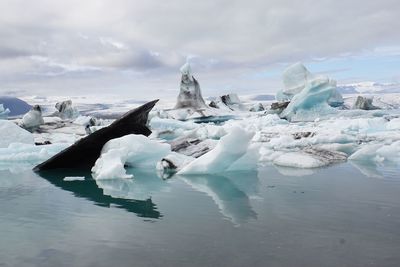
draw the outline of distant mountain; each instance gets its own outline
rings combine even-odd
[[[16,116],[21,115],[26,113],[31,109],[31,105],[20,99],[15,97],[1,96],[0,97],[0,104],[3,104],[6,109],[7,107],[10,111],[9,116]]]
[[[355,94],[359,93],[368,94],[375,94],[396,93],[400,93],[400,83],[387,83],[367,82],[359,82],[361,83],[346,84],[342,85],[338,85],[338,89],[340,93],[345,94]]]
[[[258,96],[254,96],[252,99],[252,100],[261,101],[270,101],[275,100],[275,95],[256,95]]]

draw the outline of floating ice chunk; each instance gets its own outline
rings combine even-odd
[[[85,179],[85,177],[83,176],[66,176],[68,177],[64,177],[63,181],[84,181]]]
[[[317,159],[311,155],[301,152],[290,152],[281,155],[274,160],[273,163],[279,166],[289,167],[300,168],[315,168],[325,166],[326,164],[318,159]]]
[[[60,118],[65,119],[75,119],[79,116],[79,112],[76,107],[73,106],[71,100],[67,100],[67,101],[58,102],[55,106],[59,113],[58,114]]]
[[[34,138],[32,134],[18,126],[14,123],[10,121],[4,120],[0,120],[0,148],[4,148],[8,147],[11,143],[18,143],[29,144],[33,145],[34,143]]]
[[[371,110],[380,109],[372,104],[373,100],[373,98],[364,97],[362,96],[358,96],[353,106],[353,109]]]
[[[286,167],[305,168],[315,168],[329,165],[335,163],[346,161],[347,157],[345,153],[341,152],[325,150],[316,148],[308,147],[301,151],[291,152],[285,153],[279,156],[272,162],[277,165]]]
[[[221,100],[223,104],[224,104],[232,110],[243,110],[244,107],[243,106],[237,94],[233,93],[229,93],[231,94],[224,95],[220,97]]]
[[[250,107],[249,111],[252,112],[257,112],[264,111],[265,109],[263,105],[261,104],[263,103],[259,103],[255,104],[251,107]]]
[[[201,93],[200,86],[196,79],[192,76],[192,72],[189,63],[187,63],[181,67],[181,71],[182,75],[181,79],[180,90],[175,108],[176,109],[184,108],[203,109],[207,108]]]
[[[32,108],[29,112],[24,115],[22,119],[23,127],[27,129],[34,129],[38,127],[43,124],[44,124],[44,120],[43,120],[41,107],[38,105],[36,105],[32,107]]]
[[[134,177],[130,174],[127,174],[124,168],[125,164],[131,167],[156,167],[157,162],[170,153],[170,144],[161,143],[155,140],[152,140],[142,135],[135,135],[131,134],[108,141],[104,146],[102,150],[101,155],[97,160],[92,170],[93,176],[96,179],[130,178]]]
[[[8,115],[10,112],[11,111],[7,108],[4,108],[3,104],[0,104],[0,119],[7,119]]]
[[[193,161],[183,168],[178,174],[196,174],[215,173],[219,173],[225,171],[236,161],[244,155],[245,155],[248,150],[250,142],[254,135],[254,132],[248,132],[238,127],[232,127],[228,133],[228,134],[221,138],[216,147],[208,153]]]
[[[331,80],[325,77],[317,77],[307,83],[305,88],[299,93],[295,95],[285,110],[281,113],[281,117],[286,118],[292,121],[312,121],[321,116],[334,113],[337,111],[335,109],[329,106],[328,101],[336,89],[334,85]]]
[[[353,161],[366,161],[378,163],[381,163],[385,161],[400,163],[400,140],[390,144],[367,144],[362,147],[350,156],[349,159]]]
[[[185,166],[195,159],[194,157],[186,156],[186,155],[174,152],[172,152],[166,156],[160,161],[158,162],[156,167],[159,175],[163,178],[168,178],[172,175],[179,171]]]

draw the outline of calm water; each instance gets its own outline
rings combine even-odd
[[[0,266],[269,266],[400,266],[400,172],[398,168],[388,167],[377,170],[371,167],[344,164],[313,171],[262,167],[258,172],[227,174],[219,176],[173,177],[164,181],[155,174],[148,174],[131,171],[136,177],[132,180],[113,180],[97,183],[91,180],[64,182],[61,177],[88,174],[70,173],[66,174],[48,173],[39,176],[28,170],[21,172],[0,171]]]

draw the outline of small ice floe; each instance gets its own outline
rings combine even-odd
[[[79,116],[79,112],[77,108],[72,105],[72,100],[67,100],[65,101],[64,101],[56,103],[55,108],[56,108],[58,112],[57,114],[60,118],[65,119],[75,119]]]
[[[64,177],[63,181],[69,182],[74,181],[84,181],[85,179],[85,177],[83,176],[66,176],[68,177]]]
[[[37,129],[40,125],[44,124],[44,122],[42,114],[42,110],[40,106],[38,105],[34,105],[31,110],[23,116],[22,121],[22,126],[26,129],[30,130],[31,131]]]
[[[392,142],[391,143],[389,139],[386,144],[365,144],[358,150],[349,157],[349,160],[355,161],[372,162],[376,163],[391,162],[400,163],[400,141]]]
[[[273,162],[276,165],[287,167],[302,168],[314,168],[321,167],[329,165],[346,161],[348,155],[342,152],[332,151],[308,147],[301,151],[284,153],[276,158]]]

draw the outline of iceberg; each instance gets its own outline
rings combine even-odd
[[[337,85],[335,80],[330,79],[324,76],[317,76],[310,73],[304,65],[298,62],[290,66],[284,71],[283,75],[283,79],[284,89],[277,92],[276,99],[280,102],[285,102],[289,101],[294,100],[294,97],[300,94],[303,94],[302,97],[305,97],[309,94],[303,91],[310,91],[310,85],[314,84],[314,86],[322,81],[326,81],[330,88],[330,91],[326,99],[318,99],[314,97],[309,103],[313,102],[318,105],[318,100],[320,101],[327,102],[329,106],[336,107],[343,105],[344,101],[342,96],[337,89]],[[322,111],[325,109],[321,107],[315,109],[315,111]],[[311,94],[315,94],[315,91]]]
[[[382,163],[386,161],[389,162],[393,162],[399,164],[400,162],[400,140],[392,143],[386,144],[367,144],[363,146],[349,157],[349,160],[356,161],[371,162],[378,163]]]
[[[34,105],[31,110],[23,116],[22,121],[23,127],[26,129],[30,130],[34,130],[40,126],[40,125],[44,124],[44,120],[43,120],[41,107],[38,105]]]
[[[96,161],[94,167],[92,168],[92,172],[94,179],[99,180],[104,179],[127,178],[132,178],[134,175],[126,173],[125,166],[134,167],[151,167],[155,168],[157,163],[164,157],[170,153],[171,151],[170,145],[165,143],[150,139],[142,135],[129,134],[119,138],[113,139],[107,142],[102,149],[100,157]]]
[[[15,143],[29,144],[32,145],[34,144],[34,138],[32,134],[14,123],[10,121],[6,120],[0,120],[0,148],[7,148],[10,144]]]
[[[353,106],[353,109],[369,110],[373,110],[380,109],[372,104],[373,100],[373,98],[364,97],[362,96],[358,96]]]
[[[193,161],[179,171],[178,174],[203,174],[220,173],[226,171],[230,167],[238,160],[246,154],[249,148],[252,139],[254,135],[254,132],[249,132],[240,128],[236,126],[230,129],[227,135],[223,136],[219,141],[217,145],[214,149]]]
[[[324,115],[335,113],[336,109],[332,108],[327,101],[335,94],[336,87],[335,89],[336,83],[335,82],[326,77],[321,76],[313,79],[307,83],[305,88],[299,93],[295,95],[287,107],[280,115],[282,118],[286,118],[290,121],[312,121]]]
[[[75,118],[79,117],[79,112],[76,107],[73,106],[71,100],[67,100],[65,101],[64,101],[56,103],[55,108],[56,108],[58,112],[58,116],[63,119],[77,119]]]
[[[187,63],[182,66],[180,70],[182,74],[180,87],[180,91],[175,108],[176,109],[187,108],[191,108],[196,110],[201,109],[205,109],[207,107],[201,93],[200,86],[197,80],[192,76],[191,64]]]

